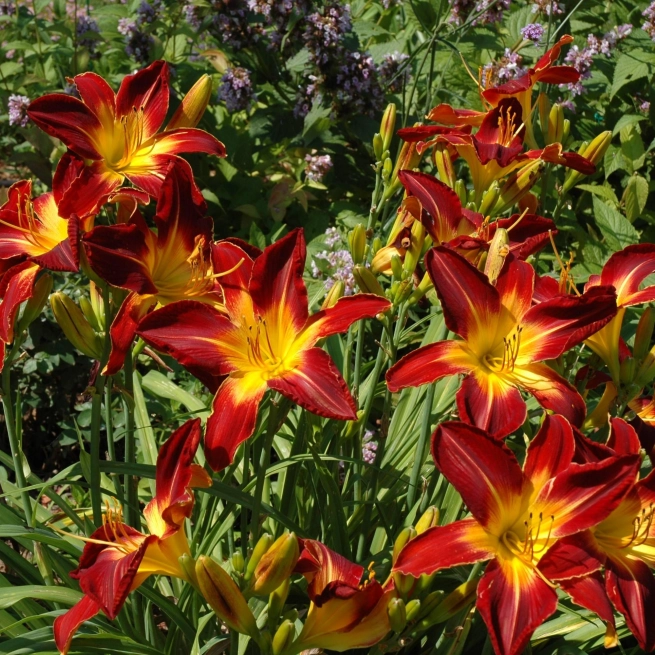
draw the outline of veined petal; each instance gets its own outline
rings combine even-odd
[[[68,189],[63,195],[59,204],[59,214],[63,217],[69,217],[75,215],[82,218],[92,214],[96,214],[108,196],[123,183],[124,176],[105,167],[104,162],[98,161],[89,166],[85,166],[79,176],[73,181]]]
[[[451,340],[438,342],[421,347],[406,355],[386,372],[386,380],[390,391],[395,392],[403,388],[420,385],[433,382],[444,376],[469,373],[477,364],[477,360],[468,350],[463,342]]]
[[[156,303],[155,297],[151,295],[140,295],[131,291],[122,303],[110,327],[111,349],[108,361],[103,371],[103,375],[115,375],[123,366],[126,353],[131,348],[137,329],[142,318],[153,308]]]
[[[184,519],[190,517],[194,502],[192,487],[211,487],[211,479],[204,469],[193,462],[201,437],[200,419],[193,419],[186,422],[171,435],[159,450],[156,468],[156,495],[145,508],[144,513],[150,532],[161,538],[183,526]]]
[[[507,335],[521,322],[531,306],[534,286],[534,269],[528,264],[519,260],[514,255],[509,255],[496,282],[496,287],[502,308],[502,312],[497,335],[498,340]]]
[[[106,81],[100,76],[92,72],[87,72],[74,77],[74,82],[76,87],[83,102],[99,120],[102,125],[103,129],[110,132],[114,130],[114,121],[116,112],[115,101],[115,95],[112,89]]]
[[[487,113],[474,110],[454,108],[447,104],[440,104],[429,111],[427,118],[428,120],[447,125],[466,125],[477,126],[481,125]]]
[[[80,601],[64,614],[57,617],[53,624],[55,644],[61,655],[67,655],[72,639],[74,635],[82,624],[97,615],[100,609],[98,604],[88,596],[83,596]]]
[[[580,78],[580,73],[574,68],[571,66],[561,65],[559,66],[552,66],[549,70],[535,76],[535,80],[545,83],[552,84],[565,84],[577,82]]]
[[[307,343],[314,343],[319,339],[335,334],[345,332],[354,322],[366,318],[371,318],[389,309],[391,304],[387,299],[371,294],[358,294],[340,298],[334,306],[320,311],[310,317],[301,339],[307,339]]]
[[[325,351],[315,347],[302,351],[298,354],[295,366],[291,369],[283,372],[268,380],[268,386],[288,397],[301,406],[318,415],[336,419],[349,420],[356,420],[357,416],[356,407],[349,390],[339,371],[330,356]]]
[[[641,449],[641,445],[635,429],[622,418],[614,417],[610,417],[610,434],[606,445],[613,450],[618,455],[638,455]]]
[[[447,525],[430,528],[410,541],[401,551],[392,570],[417,577],[425,573],[430,574],[442,569],[484,561],[495,557],[499,539],[491,535],[474,518],[468,518]]]
[[[218,280],[223,293],[225,305],[230,316],[237,317],[253,315],[252,300],[248,290],[252,273],[253,259],[240,245],[226,240],[222,240],[213,244],[211,254],[214,272],[220,275]],[[225,275],[221,274],[227,271],[232,271]]]
[[[0,340],[10,344],[13,340],[14,323],[20,304],[32,296],[36,276],[40,269],[38,264],[27,261],[16,265],[7,270],[0,280],[0,333]]]
[[[442,305],[445,320],[448,328],[466,340],[489,341],[495,337],[496,327],[501,305],[498,291],[489,282],[486,276],[458,254],[443,246],[429,250],[425,259],[427,268]],[[489,343],[486,353],[490,351],[493,344]]]
[[[556,581],[579,578],[601,570],[605,563],[606,555],[599,546],[591,530],[585,530],[559,539],[548,549],[539,562],[538,568],[548,579]]]
[[[542,74],[546,70],[552,69],[552,67],[559,58],[561,53],[562,46],[571,43],[575,39],[570,35],[563,35],[538,61],[533,68],[533,72],[537,74]],[[537,79],[544,79],[541,77]]]
[[[214,399],[211,414],[207,422],[205,438],[205,453],[208,463],[214,471],[220,471],[230,464],[239,445],[251,436],[254,431],[260,402],[267,388],[266,384],[258,373],[251,373],[241,377],[228,377],[221,385]]]
[[[531,636],[536,628],[555,612],[557,605],[557,594],[537,573],[533,568],[526,566],[517,556],[509,559],[498,559],[491,562],[488,566],[478,585],[478,597],[476,606],[487,626],[494,649],[498,655],[520,655],[527,645]]]
[[[557,230],[552,220],[535,214],[526,214],[521,220],[519,214],[515,214],[508,218],[498,219],[489,226],[489,241],[493,236],[497,228],[509,229],[509,244],[510,250],[519,260],[524,260],[530,255],[540,250],[549,240],[549,232],[556,236]]]
[[[160,154],[199,153],[204,153],[224,158],[227,154],[224,144],[215,137],[202,129],[186,127],[167,131],[155,136],[153,145],[151,147],[151,153],[155,155]]]
[[[655,614],[655,580],[652,572],[646,564],[640,560],[626,557],[620,558],[612,557],[607,561],[606,578],[606,586],[608,594],[614,605],[625,617],[628,626],[637,639],[640,646],[644,651],[649,652],[655,648],[655,623],[652,619]]]
[[[511,374],[512,379],[523,389],[534,396],[541,406],[562,415],[574,426],[580,426],[584,420],[586,411],[585,402],[575,388],[544,363],[535,363],[522,367],[516,366]]]
[[[52,191],[54,195],[55,204],[57,208],[65,192],[69,189],[73,182],[81,173],[85,166],[85,160],[68,150],[61,158],[58,163],[53,177],[52,187]]]
[[[655,244],[644,243],[629,246],[611,256],[603,268],[599,282],[603,285],[611,285],[616,289],[618,306],[623,307],[649,302],[655,300],[655,285],[640,290],[641,285],[647,277],[655,272]]]
[[[461,420],[485,430],[494,437],[501,439],[510,434],[520,427],[525,420],[527,409],[519,391],[514,385],[503,377],[492,372],[487,373],[483,369],[478,368],[464,378],[462,385],[456,396],[457,407]]]
[[[575,442],[571,426],[564,417],[557,415],[550,415],[546,413],[542,425],[537,434],[528,446],[525,462],[523,468],[524,474],[531,482],[536,492],[543,487],[547,481],[566,469],[572,461],[575,450]]]
[[[584,464],[573,463],[564,471],[546,483],[539,493],[533,504],[533,512],[541,514],[545,517],[551,517],[552,523],[551,536],[556,538],[566,536],[595,526],[608,517],[618,506],[633,486],[639,463],[639,456],[611,457],[600,462]]]
[[[116,113],[118,117],[126,116],[134,111],[142,112],[143,128],[143,139],[147,140],[158,131],[164,120],[168,109],[169,99],[169,70],[166,62],[159,60],[133,74],[124,77],[116,97]]]
[[[432,452],[436,465],[449,482],[454,486],[477,521],[495,535],[500,536],[521,516],[524,476],[515,457],[507,447],[480,429],[460,422],[444,422],[439,425],[433,436]]]
[[[563,296],[542,302],[532,307],[523,317],[519,361],[542,361],[548,359],[554,359],[609,323],[616,313],[616,300],[609,287],[596,287],[593,293],[589,292],[579,297]]]
[[[158,197],[164,180],[172,162],[182,159],[174,155],[164,154],[155,155],[151,154],[134,157],[131,161],[128,168],[125,169],[125,175],[134,185],[147,193],[154,198]]]
[[[34,123],[49,135],[59,139],[75,153],[85,158],[95,160],[101,159],[97,146],[97,135],[102,129],[101,123],[92,111],[80,100],[70,95],[56,93],[42,96],[31,102],[27,111]]]

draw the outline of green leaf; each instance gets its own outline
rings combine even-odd
[[[134,393],[134,416],[136,431],[139,441],[141,451],[145,464],[155,465],[157,460],[158,449],[141,386],[139,374],[135,371],[133,375]],[[155,493],[155,481],[149,481],[153,497]]]
[[[612,249],[617,251],[629,245],[638,243],[639,239],[639,234],[625,217],[616,210],[610,207],[595,196],[593,199],[593,205],[595,220],[597,225],[605,239],[605,243]]]
[[[622,149],[616,146],[610,145],[604,156],[604,165],[605,177],[606,179],[614,172],[618,170],[625,170],[628,168],[629,164],[623,154]]]
[[[83,596],[81,592],[71,589],[63,587],[49,587],[37,585],[21,585],[23,586],[0,588],[0,609],[5,609],[24,599],[36,599],[54,603],[60,603],[69,606],[76,604]]]
[[[625,159],[629,163],[628,168],[629,172],[631,173],[640,168],[643,164],[645,160],[645,150],[642,138],[638,126],[634,124],[625,127],[620,131],[621,149]]]
[[[627,219],[632,223],[641,215],[646,205],[649,192],[649,185],[647,180],[639,175],[635,175],[630,178],[623,195],[623,200]]]
[[[607,201],[608,201],[617,208],[619,205],[619,201],[612,187],[608,185],[580,184],[575,187],[581,190],[586,191]]]
[[[304,122],[303,134],[302,135],[306,145],[307,145],[322,133],[328,130],[331,124],[330,116],[332,112],[331,106],[324,106],[319,102],[314,102],[310,110],[305,117]]]
[[[622,54],[619,58],[617,62],[610,94],[611,99],[625,85],[635,80],[649,76],[650,72],[650,65],[640,60],[639,55],[646,54],[641,51],[634,51],[636,52]]]
[[[628,114],[620,117],[613,129],[612,135],[615,136],[625,127],[636,124],[644,120],[647,120],[645,116],[636,115],[632,114]]]
[[[191,394],[180,387],[159,371],[151,370],[142,378],[142,385],[146,390],[155,395],[160,397],[169,399],[184,405],[190,412],[199,417],[205,419],[209,416],[209,410],[203,402]]]

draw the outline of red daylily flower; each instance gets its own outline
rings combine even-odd
[[[377,296],[362,294],[342,298],[332,307],[309,317],[307,293],[302,277],[305,265],[306,249],[302,231],[297,229],[267,248],[254,261],[247,257],[239,268],[222,279],[227,312],[227,317],[206,304],[190,301],[174,303],[154,312],[143,319],[137,333],[156,348],[171,355],[192,371],[202,371],[208,376],[227,376],[215,396],[205,435],[205,452],[212,469],[220,470],[230,463],[238,446],[253,433],[260,401],[268,388],[278,391],[314,413],[331,418],[350,420],[356,419],[356,408],[347,386],[329,355],[315,344],[321,338],[347,330],[354,321],[386,311],[391,303]]]
[[[390,630],[387,608],[389,602],[395,595],[393,588],[385,591],[372,575],[364,582],[365,569],[331,550],[316,540],[304,540],[301,545],[303,549],[295,569],[295,573],[301,573],[308,581],[308,592],[311,603],[302,631],[294,644],[294,652],[317,648],[333,650],[338,652],[371,646],[382,640]]]
[[[546,415],[542,427],[529,446],[522,470],[514,455],[503,443],[478,428],[457,422],[442,422],[433,436],[432,451],[436,466],[461,495],[472,516],[448,525],[431,528],[410,541],[401,552],[394,566],[394,571],[417,577],[455,566],[491,560],[478,584],[477,608],[489,630],[492,643],[498,655],[517,655],[523,651],[535,629],[557,609],[557,594],[543,572],[541,562],[558,540],[591,527],[603,520],[618,506],[638,469],[639,458],[633,455],[611,457],[601,462],[586,464],[573,463],[575,444],[570,426],[563,417]]]
[[[529,265],[509,255],[494,287],[487,277],[458,254],[445,246],[430,249],[426,256],[426,266],[442,305],[446,325],[463,339],[438,342],[418,349],[404,357],[386,372],[387,383],[391,391],[429,383],[448,375],[465,374],[464,380],[457,394],[457,404],[461,420],[482,428],[498,437],[505,437],[523,424],[527,409],[518,389],[531,393],[542,406],[561,414],[577,425],[581,425],[586,410],[584,401],[575,389],[544,362],[556,358],[607,323],[617,311],[612,288],[599,287],[579,298],[562,298],[532,306],[535,270]]]
[[[183,299],[193,299],[210,305],[224,312],[223,298],[212,249],[213,223],[211,218],[206,216],[206,204],[195,184],[190,166],[182,160],[170,164],[160,191],[155,218],[156,232],[149,228],[140,214],[136,213],[127,224],[97,227],[83,237],[83,245],[91,268],[103,279],[112,285],[129,291],[112,324],[110,331],[112,348],[104,374],[115,374],[123,365],[125,354],[133,341],[139,321],[156,306],[161,306]],[[229,243],[225,246],[214,246],[214,250],[224,248],[239,249]]]
[[[145,534],[123,523],[120,511],[109,509],[103,518],[103,526],[99,528],[87,539],[78,567],[70,576],[78,580],[85,597],[64,615],[57,617],[54,623],[55,642],[62,655],[67,653],[74,634],[81,624],[102,611],[112,620],[117,616],[129,593],[139,586],[151,575],[167,575],[189,580],[178,559],[183,555],[191,555],[184,529],[184,520],[191,515],[194,502],[193,487],[210,487],[211,479],[203,468],[192,462],[201,438],[200,419],[188,421],[172,434],[159,451],[156,468],[156,495],[145,508],[144,516],[150,534]]]
[[[655,581],[651,569],[655,568],[655,472],[640,480],[635,470],[619,505],[602,521],[583,532],[568,537],[557,543],[542,561],[544,573],[554,579],[565,589],[589,578],[594,581],[593,593],[588,587],[587,592],[573,597],[577,603],[594,611],[598,605],[608,604],[608,597],[616,609],[624,615],[628,626],[637,639],[641,648],[646,651],[655,650],[655,624],[652,619],[655,614]],[[612,418],[610,435],[606,445],[592,441],[580,434],[576,434],[576,460],[583,462],[603,463],[623,454],[639,459],[640,442],[633,428],[620,418]],[[603,586],[600,570],[605,567],[605,583]]]
[[[156,198],[169,165],[180,153],[201,152],[224,157],[226,153],[222,143],[206,132],[195,128],[202,115],[204,107],[194,112],[192,121],[180,120],[179,112],[164,131],[159,131],[167,113],[169,100],[169,70],[165,61],[157,61],[146,68],[124,78],[116,95],[103,78],[92,72],[77,75],[73,80],[82,100],[66,94],[49,94],[33,101],[28,110],[29,117],[48,134],[59,139],[74,153],[88,162],[59,203],[64,216],[94,214],[106,196],[127,180]],[[197,84],[188,95],[200,95]],[[183,105],[192,103],[194,98],[183,99]]]

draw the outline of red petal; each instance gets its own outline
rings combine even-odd
[[[521,655],[535,629],[554,613],[557,607],[557,594],[534,570],[525,565],[514,556],[511,560],[494,560],[488,566],[478,586],[478,597],[476,606],[487,626],[495,652],[499,655]]]
[[[428,214],[427,220],[421,220],[436,246],[457,236],[458,227],[462,219],[462,207],[458,195],[448,186],[431,175],[424,173],[401,170],[398,174],[398,178],[405,188],[408,194],[417,198],[421,204],[422,209]]]
[[[319,348],[311,348],[302,352],[298,356],[298,362],[295,368],[269,380],[268,385],[271,389],[275,389],[301,406],[318,415],[330,418],[346,420],[356,420],[357,416],[356,407],[349,390],[339,371],[330,356],[324,351]]]
[[[96,162],[92,165],[85,167],[80,174],[72,183],[68,190],[63,195],[59,207],[59,214],[63,217],[69,217],[75,215],[81,218],[97,213],[106,199],[123,182],[123,175],[119,174],[104,167],[104,162]]]
[[[219,471],[225,468],[233,461],[235,452],[240,444],[251,436],[255,428],[259,405],[267,387],[263,381],[260,385],[253,383],[249,385],[245,378],[228,377],[221,385],[214,399],[212,411],[207,423],[205,438],[205,453],[208,463],[214,471]]]
[[[304,269],[306,254],[305,240],[301,229],[296,229],[266,249],[255,261],[250,286],[250,291],[255,307],[281,341],[288,341],[302,330],[308,318],[308,306],[307,293],[302,276]]]
[[[72,639],[74,635],[82,624],[95,616],[100,610],[99,605],[89,597],[83,596],[81,600],[68,611],[64,614],[57,617],[53,624],[55,644],[61,655],[66,655],[70,647]]]
[[[488,560],[495,556],[495,546],[493,539],[475,519],[469,518],[443,526],[433,527],[413,539],[402,549],[394,566],[394,571],[417,577],[425,573],[430,574],[442,569]]]
[[[536,160],[539,159],[545,162],[562,165],[577,171],[585,175],[590,175],[596,172],[596,166],[590,161],[577,153],[563,151],[561,143],[548,144],[543,150],[533,150],[523,153],[523,158]]]
[[[502,320],[505,327],[501,328],[502,334],[508,334],[520,323],[532,304],[532,297],[534,285],[534,269],[528,264],[519,260],[511,254],[506,261],[496,283],[496,289],[499,295],[501,305],[505,311]]]
[[[641,285],[647,277],[655,272],[655,244],[645,243],[626,247],[622,250],[612,255],[603,268],[600,279],[601,284],[614,286],[617,293],[617,303],[621,307],[648,302],[655,300],[655,284],[640,291]]]
[[[53,177],[52,188],[54,196],[55,202],[58,206],[65,193],[70,187],[75,179],[80,175],[85,166],[84,160],[68,150],[59,161]]]
[[[452,340],[437,342],[417,349],[405,356],[388,370],[386,374],[387,385],[390,391],[395,392],[407,387],[414,387],[433,382],[442,377],[470,372],[477,362],[467,351],[462,342]]]
[[[118,117],[126,116],[135,109],[139,111],[143,108],[143,141],[147,140],[159,130],[165,118],[168,109],[169,99],[169,72],[168,65],[163,61],[155,61],[149,66],[135,73],[124,77],[116,97],[116,113]]]
[[[429,125],[402,128],[397,131],[397,135],[404,141],[408,143],[414,143],[426,140],[434,136],[452,133],[460,133],[465,134],[470,132],[470,127],[463,126],[459,128]]]
[[[312,342],[331,335],[344,332],[356,321],[366,318],[371,318],[389,309],[392,305],[387,299],[371,294],[355,294],[357,295],[340,298],[335,305],[327,309],[322,310],[311,316],[307,324],[305,334],[311,334]]]
[[[560,56],[562,46],[571,43],[575,39],[570,35],[563,35],[538,61],[532,70],[538,73],[550,69]]]
[[[585,464],[571,464],[566,470],[547,482],[534,502],[534,512],[542,514],[546,517],[553,517],[552,537],[563,537],[593,527],[609,516],[619,505],[633,485],[640,461],[637,456],[625,456],[618,458],[609,458],[601,462]]]
[[[157,294],[157,289],[151,276],[149,265],[149,250],[147,237],[139,224],[133,223],[108,226],[98,226],[83,236],[83,243],[89,263],[94,272],[112,285],[130,290],[139,294]]]
[[[174,155],[162,154],[155,155],[151,154],[144,158],[140,164],[131,169],[128,167],[125,171],[125,175],[134,185],[147,193],[154,198],[158,198],[162,184],[172,162],[182,159]]]
[[[518,389],[494,374],[487,375],[476,371],[464,379],[461,387],[456,396],[457,407],[461,420],[485,430],[497,438],[502,438],[510,434],[520,427],[525,420],[527,409]]]
[[[551,220],[535,214],[527,214],[519,221],[520,215],[515,214],[508,218],[500,219],[492,223],[488,229],[488,237],[490,241],[497,228],[511,229],[509,233],[509,243],[511,252],[519,259],[524,260],[530,255],[536,253],[549,242],[549,233],[557,234],[555,223]]]
[[[454,108],[447,104],[440,104],[432,109],[427,116],[428,120],[447,125],[463,125],[480,126],[487,113],[474,110]]]
[[[511,80],[499,86],[490,88],[482,92],[483,97],[490,105],[495,107],[504,97],[517,95],[517,96],[531,89],[533,84],[532,77],[529,72],[516,79]]]
[[[206,153],[220,157],[224,157],[227,155],[224,144],[207,132],[203,130],[195,128],[180,128],[167,131],[160,135],[156,136],[152,152],[154,154],[168,154],[173,155],[181,153]]]
[[[655,614],[655,582],[652,571],[642,560],[623,558],[613,558],[608,560],[606,574],[606,586],[608,594],[614,605],[625,617],[628,626],[637,639],[641,648],[645,651],[649,652],[655,649],[655,622],[653,618]]]
[[[133,341],[140,321],[156,303],[156,299],[152,296],[143,296],[132,292],[125,298],[110,327],[111,345],[111,352],[103,373],[105,375],[115,375],[123,367],[125,356]]]
[[[607,445],[610,448],[618,455],[638,455],[641,449],[641,445],[638,437],[633,427],[621,418],[611,417],[610,422],[611,430]]]
[[[102,126],[98,119],[88,107],[81,101],[73,96],[62,94],[49,94],[36,99],[29,105],[28,114],[33,121],[44,131],[51,136],[59,139],[75,153],[85,158],[95,160],[101,159],[96,144],[97,135],[103,130]]]
[[[581,75],[576,69],[571,66],[553,66],[547,71],[541,74],[537,74],[533,79],[542,83],[555,84],[560,84],[575,83],[580,79]]]
[[[6,271],[0,281],[0,317],[0,340],[10,344],[13,340],[14,321],[21,303],[30,298],[33,292],[35,279],[40,267],[34,263],[27,261],[16,265]]]
[[[79,269],[79,235],[80,221],[76,216],[69,219],[58,219],[66,222],[68,237],[57,244],[54,248],[40,255],[36,255],[30,258],[44,268],[56,271],[77,272]],[[34,200],[34,209],[38,217],[43,216],[41,206],[47,202],[54,204],[54,198],[52,193],[46,193]]]
[[[598,615],[602,620],[608,624],[608,629],[607,636],[611,638],[616,636],[614,613],[612,605],[606,591],[602,573],[598,571],[582,577],[560,581],[560,585],[571,597],[575,603],[590,610]]]
[[[184,519],[190,517],[195,499],[190,486],[211,486],[211,479],[203,469],[192,464],[201,438],[200,419],[193,419],[186,422],[169,437],[159,450],[156,467],[156,495],[146,506],[144,513],[150,532],[161,538],[183,526]]]
[[[544,486],[546,482],[567,468],[572,461],[575,450],[575,443],[571,426],[563,416],[545,414],[543,423],[537,434],[528,446],[525,462],[523,468],[524,474],[532,483],[535,491]]]
[[[214,272],[220,274],[226,271],[232,271],[218,278],[223,294],[226,307],[231,316],[239,316],[243,313],[240,308],[244,305],[248,307],[251,303],[248,290],[252,273],[253,259],[239,244],[223,240],[212,244],[212,260]]]
[[[521,510],[520,503],[524,485],[524,477],[516,458],[502,442],[496,440],[480,429],[458,422],[445,422],[440,424],[434,434],[432,444],[432,452],[436,465],[449,482],[456,488],[471,513],[484,528],[497,527],[499,521],[508,521],[508,514],[519,516]]]
[[[586,530],[557,540],[548,550],[539,562],[539,569],[548,579],[558,581],[579,578],[601,570],[605,563],[606,557],[604,552],[600,549],[596,540],[590,530]]]
[[[109,131],[113,131],[116,112],[115,103],[115,95],[112,89],[104,79],[95,73],[91,72],[88,72],[75,76],[74,81],[76,87],[83,102],[99,120],[105,130]]]
[[[574,461],[578,463],[588,463],[601,461],[616,454],[607,446],[594,441],[582,434],[578,429],[574,429],[573,433],[576,446]]]
[[[489,282],[486,276],[458,254],[448,248],[442,246],[429,250],[426,256],[426,266],[441,302],[447,327],[465,339],[473,338],[482,331],[495,333],[500,307],[500,300],[497,290]]]

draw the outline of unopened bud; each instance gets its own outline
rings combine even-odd
[[[478,579],[473,579],[462,584],[444,598],[423,621],[427,622],[427,626],[443,622],[455,615],[474,600],[477,588]]]
[[[407,624],[407,618],[405,602],[399,598],[392,598],[389,602],[387,609],[390,624],[391,628],[396,634],[400,634],[405,628]]]
[[[373,240],[372,245],[372,252],[375,254],[382,246],[382,241],[379,236],[375,236]]]
[[[385,149],[383,140],[380,134],[376,133],[373,138],[373,149],[376,162],[381,162],[382,158],[382,154]]]
[[[209,103],[212,92],[212,81],[210,75],[202,75],[185,96],[165,129],[170,130],[181,128],[192,128],[196,127],[203,115]]]
[[[395,563],[400,553],[407,543],[412,539],[417,536],[417,531],[412,527],[405,527],[399,534],[394,543],[392,558],[392,561]]]
[[[462,206],[465,206],[468,200],[468,194],[465,181],[462,179],[458,179],[455,183],[454,189],[459,197]]]
[[[493,210],[496,215],[503,212],[511,207],[530,191],[541,175],[545,166],[545,162],[537,159],[510,175],[501,189],[499,198]]]
[[[421,155],[417,150],[417,143],[404,142],[394,168],[387,187],[384,192],[382,200],[384,201],[390,198],[401,186],[398,176],[399,170],[411,170],[418,166],[421,159]]]
[[[106,331],[107,323],[105,313],[105,307],[102,288],[97,285],[93,280],[90,280],[89,285],[89,296],[94,315],[96,316],[100,332]]]
[[[541,129],[543,135],[547,135],[548,128],[549,114],[551,110],[551,103],[548,97],[545,93],[541,92],[537,99],[537,104]]]
[[[285,620],[280,626],[273,637],[272,648],[273,655],[279,655],[288,649],[295,639],[295,626],[293,622],[289,620]]]
[[[395,254],[391,256],[390,264],[393,276],[397,280],[403,280],[403,272],[402,261],[398,254]]]
[[[395,131],[396,115],[396,107],[395,103],[389,103],[386,108],[380,126],[380,133],[383,143],[383,150],[389,150],[393,135]]]
[[[361,264],[365,261],[367,246],[367,241],[366,228],[363,224],[359,223],[348,233],[348,241],[353,262],[356,265]]]
[[[570,130],[571,126],[570,120],[566,119],[563,122],[563,130],[562,137],[561,141],[562,145],[566,145],[567,142],[570,134]]]
[[[404,278],[410,278],[414,272],[418,263],[422,253],[426,235],[425,227],[418,221],[414,221],[411,228],[410,244],[406,251],[403,263],[403,268]]]
[[[410,595],[416,584],[416,579],[412,576],[403,574],[398,571],[392,571],[392,577],[394,582],[394,586],[399,596],[406,598]]]
[[[269,594],[268,609],[268,624],[271,629],[274,626],[278,618],[282,612],[288,596],[290,588],[290,578],[286,578],[279,587]]]
[[[480,204],[479,211],[483,216],[487,216],[494,207],[500,195],[500,186],[496,180],[494,180],[484,194]]]
[[[233,570],[238,573],[243,573],[245,566],[245,560],[242,552],[239,548],[233,552],[231,558],[231,562]]]
[[[325,299],[322,304],[321,309],[323,310],[328,309],[334,306],[338,301],[338,300],[344,296],[345,288],[345,283],[341,280],[336,280],[330,288],[327,294]]]
[[[252,577],[258,564],[261,559],[271,546],[273,542],[273,536],[265,532],[260,538],[256,544],[248,561],[244,576],[245,582],[249,581]]]
[[[502,228],[497,228],[490,245],[485,264],[484,271],[488,278],[490,283],[495,286],[504,264],[505,260],[510,252],[509,245],[509,234],[507,230]]]
[[[556,103],[552,107],[549,113],[547,130],[546,135],[546,144],[558,143],[562,142],[564,127],[564,113],[563,108],[560,104]]]
[[[223,568],[208,557],[200,556],[196,565],[196,574],[201,593],[219,618],[223,622],[230,628],[238,632],[259,639],[259,633],[254,616],[241,592],[235,582]]]
[[[254,571],[254,580],[250,591],[256,595],[268,595],[273,592],[287,579],[291,576],[299,557],[299,548],[298,541],[294,533],[289,533],[279,537],[260,559]]]
[[[583,143],[579,150],[579,154],[586,158],[594,164],[598,164],[603,158],[612,140],[612,133],[609,131],[604,131],[595,137],[589,144]],[[563,191],[566,192],[578,183],[586,175],[574,170],[570,170],[567,175],[564,182]]]
[[[420,613],[422,602],[418,599],[413,599],[406,603],[406,613],[407,621],[410,622],[416,619]]]
[[[518,205],[518,211],[521,213],[525,212],[529,214],[534,214],[537,210],[539,201],[536,195],[532,192],[528,192],[519,200]]]
[[[188,582],[190,582],[193,586],[198,587],[198,583],[195,568],[196,563],[190,554],[186,553],[178,558],[181,570],[183,571]]]
[[[636,369],[636,360],[632,357],[626,357],[620,364],[620,380],[624,385],[630,384],[634,380]]]
[[[440,180],[452,188],[454,188],[456,181],[456,176],[449,150],[447,144],[441,142],[436,144],[433,150],[433,159],[439,175]]]
[[[385,293],[377,279],[370,270],[365,267],[360,265],[360,266],[353,266],[353,276],[360,290],[365,293],[371,293],[382,297],[386,297]]]
[[[383,162],[382,174],[382,178],[385,183],[388,183],[391,177],[393,170],[393,165],[391,159],[388,157],[386,157]]]
[[[415,529],[417,534],[421,534],[430,528],[437,526],[439,522],[440,513],[438,507],[430,506],[422,515],[417,523],[416,522]]]
[[[48,297],[52,289],[53,283],[52,277],[49,273],[45,273],[39,277],[34,285],[31,297],[27,300],[21,317],[18,323],[17,330],[19,334],[28,328],[31,323],[39,316],[48,300]]]
[[[441,590],[437,590],[429,594],[423,599],[420,612],[417,618],[421,619],[429,615],[442,601],[445,596],[445,592]]]
[[[103,344],[101,339],[89,323],[80,309],[71,298],[61,292],[50,295],[50,304],[56,320],[67,338],[76,349],[88,356],[99,361],[102,357],[103,351]]]
[[[655,310],[651,307],[647,307],[642,314],[637,327],[634,341],[633,356],[638,361],[643,360],[649,350],[655,326]]]
[[[410,306],[420,301],[426,293],[427,293],[433,288],[433,284],[428,274],[429,273],[425,273],[421,281],[411,294],[407,302]]]

